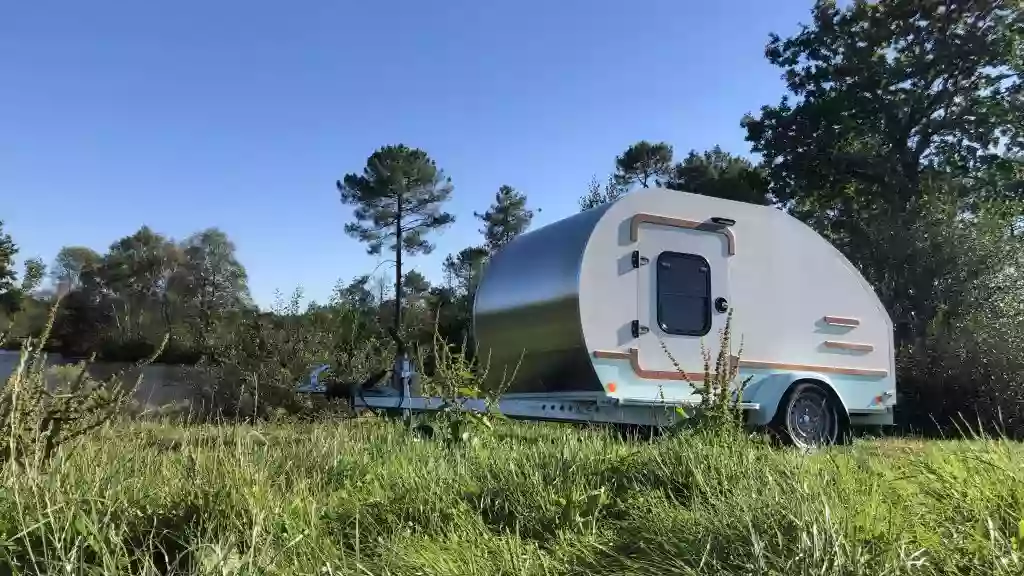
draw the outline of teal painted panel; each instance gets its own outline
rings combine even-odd
[[[750,423],[757,425],[767,424],[773,416],[783,395],[791,384],[799,380],[816,380],[832,387],[846,410],[880,410],[879,396],[896,388],[893,376],[860,376],[802,371],[740,368],[737,383],[748,379],[743,401],[760,404],[760,409],[750,413]],[[608,396],[651,401],[680,402],[696,402],[701,399],[690,383],[682,380],[657,380],[640,378],[633,370],[629,359],[594,358],[594,366],[598,377],[607,390],[609,385],[614,383],[614,391],[608,391]]]

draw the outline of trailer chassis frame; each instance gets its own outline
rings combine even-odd
[[[699,401],[681,401],[649,400],[609,396],[600,392],[520,393],[502,395],[492,402],[477,398],[446,398],[411,395],[411,388],[415,375],[407,358],[399,357],[396,361],[392,386],[379,385],[387,371],[375,374],[362,383],[343,384],[321,382],[318,376],[330,367],[322,364],[311,371],[308,382],[297,387],[297,393],[322,394],[329,398],[346,398],[353,409],[364,409],[402,415],[409,420],[413,413],[427,413],[451,410],[480,414],[495,413],[506,418],[520,420],[590,424],[608,424],[646,426],[671,426],[686,418],[686,412],[699,406]],[[735,407],[745,411],[760,409],[759,403],[739,402]]]

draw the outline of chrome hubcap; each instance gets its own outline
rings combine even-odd
[[[792,403],[788,416],[790,432],[795,443],[805,447],[818,446],[830,443],[834,440],[836,421],[834,412],[830,409],[828,399],[821,393],[814,391],[805,391]]]

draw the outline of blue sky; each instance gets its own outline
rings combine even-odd
[[[678,155],[719,144],[731,152],[749,153],[739,124],[740,116],[782,96],[780,75],[762,56],[768,33],[790,34],[810,18],[811,0],[691,2],[656,0],[634,3],[610,0],[382,2],[305,1],[7,2],[0,12],[0,217],[22,250],[18,260],[37,255],[49,263],[62,245],[86,245],[99,251],[145,224],[178,240],[209,225],[221,228],[235,241],[257,303],[270,305],[276,288],[287,294],[300,285],[308,296],[325,302],[336,281],[370,271],[377,261],[343,231],[352,209],[341,204],[333,182],[348,172],[359,171],[377,146],[398,142],[425,149],[452,178],[456,189],[449,207],[458,222],[436,239],[436,252],[411,262],[430,279],[440,281],[443,256],[480,240],[473,210],[484,211],[501,183],[523,190],[539,213],[535,227],[571,214],[593,174],[603,180],[612,169],[614,156],[637,139],[669,141]]]

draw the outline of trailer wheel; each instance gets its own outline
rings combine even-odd
[[[844,437],[846,424],[841,408],[831,394],[820,385],[813,382],[799,382],[789,390],[780,406],[775,418],[775,428],[785,440],[802,449],[809,449],[837,444]]]

